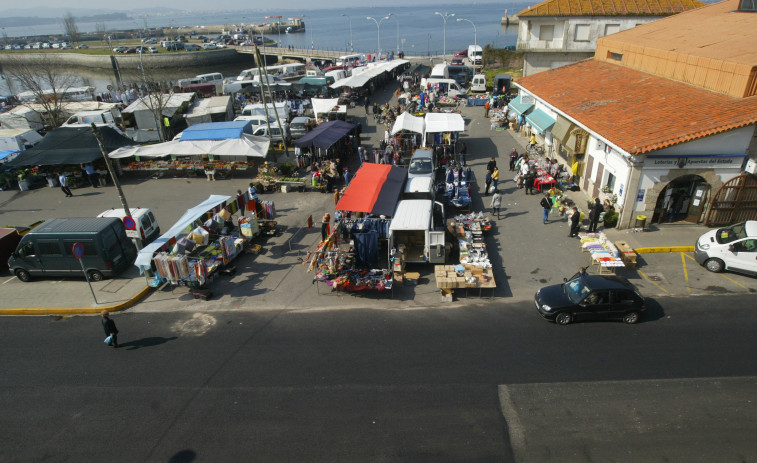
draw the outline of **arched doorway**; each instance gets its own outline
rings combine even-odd
[[[709,201],[710,186],[705,179],[698,175],[685,175],[671,181],[660,193],[657,199],[651,223],[674,223],[678,222],[699,223]]]

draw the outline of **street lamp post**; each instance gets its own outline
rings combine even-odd
[[[443,20],[444,24],[443,29],[443,58],[446,63],[446,23],[448,18],[450,17],[454,17],[455,15],[454,13],[450,13],[452,14],[446,12],[443,14],[437,11],[436,10],[435,14],[441,16]]]
[[[458,17],[457,22],[464,22],[462,21],[468,22],[473,25],[474,31],[474,45],[478,46],[477,45],[477,30],[475,25],[474,22],[468,19],[463,18],[459,18]]]
[[[382,21],[388,19],[392,16],[391,12],[390,14],[378,20],[370,16],[365,19],[370,20],[371,20],[375,22],[377,26],[377,33],[378,53],[378,58],[380,61],[382,53],[381,51],[380,30],[380,25]]]
[[[400,52],[400,38],[399,25],[399,21],[397,17],[395,17],[397,28],[397,52],[398,56]]]
[[[312,20],[310,28],[309,26],[311,38],[311,50],[314,50],[313,30],[312,27]],[[307,17],[310,19],[312,19],[313,18],[308,16],[304,14],[303,13],[302,18]]]
[[[352,28],[351,17],[343,13],[340,15],[343,17],[347,17],[347,18],[349,22],[350,40],[350,52],[354,52],[353,36],[352,32]]]

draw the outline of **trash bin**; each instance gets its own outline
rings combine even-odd
[[[644,215],[638,215],[636,219],[635,228],[641,228],[642,230],[645,228],[646,222],[647,217]]]

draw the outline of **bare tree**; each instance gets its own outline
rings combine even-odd
[[[8,56],[5,71],[8,77],[12,79],[20,85],[22,91],[19,95],[22,104],[28,107],[37,113],[46,126],[52,128],[60,126],[65,120],[67,116],[64,110],[66,92],[71,88],[77,85],[79,78],[72,73],[70,66],[53,54],[40,54],[35,56]]]
[[[103,44],[108,41],[107,40],[107,34],[108,36],[106,24],[104,22],[102,23],[96,23],[95,27],[96,29],[96,36],[100,38],[100,40]]]
[[[64,15],[63,20],[63,24],[65,33],[70,39],[72,43],[77,44],[79,41],[80,36],[76,21],[74,17],[70,11]]]

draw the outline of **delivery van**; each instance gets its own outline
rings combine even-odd
[[[438,87],[441,94],[444,94],[452,98],[460,96],[464,96],[467,92],[467,90],[463,88],[453,79],[447,79],[429,78],[422,81],[422,88],[427,88],[429,85]]]
[[[137,255],[136,247],[127,236],[122,221],[114,217],[109,218],[64,218],[48,220],[23,236],[16,249],[8,261],[9,269],[20,281],[29,282],[34,277],[59,276],[82,276],[82,267],[91,281],[99,281],[116,275],[133,264]],[[74,243],[81,243],[83,247],[81,262],[73,256]]]
[[[402,199],[419,199],[434,200],[435,196],[434,179],[431,177],[414,177],[407,179],[404,191],[402,195]]]
[[[390,253],[403,252],[405,263],[421,263],[442,264],[446,263],[446,254],[444,206],[439,202],[412,199],[399,201],[389,226],[388,247]]]
[[[136,233],[138,233],[143,245],[148,244],[160,236],[160,229],[153,213],[149,208],[130,208],[131,215],[137,225]],[[126,216],[124,208],[112,208],[97,215],[97,217],[114,217],[123,220]],[[130,235],[129,230],[126,235]]]
[[[715,230],[711,230],[700,236],[695,245],[695,258],[698,263],[705,266],[709,271],[718,273],[726,270],[753,275],[757,275],[757,221],[746,221]]]
[[[486,79],[485,75],[481,74],[475,74],[472,80],[470,90],[472,92],[486,92]]]
[[[468,58],[473,65],[482,65],[482,47],[478,45],[469,45],[468,50]]]
[[[438,64],[433,67],[430,74],[430,78],[445,79],[450,79],[449,68],[447,64],[441,63],[443,64]]]

